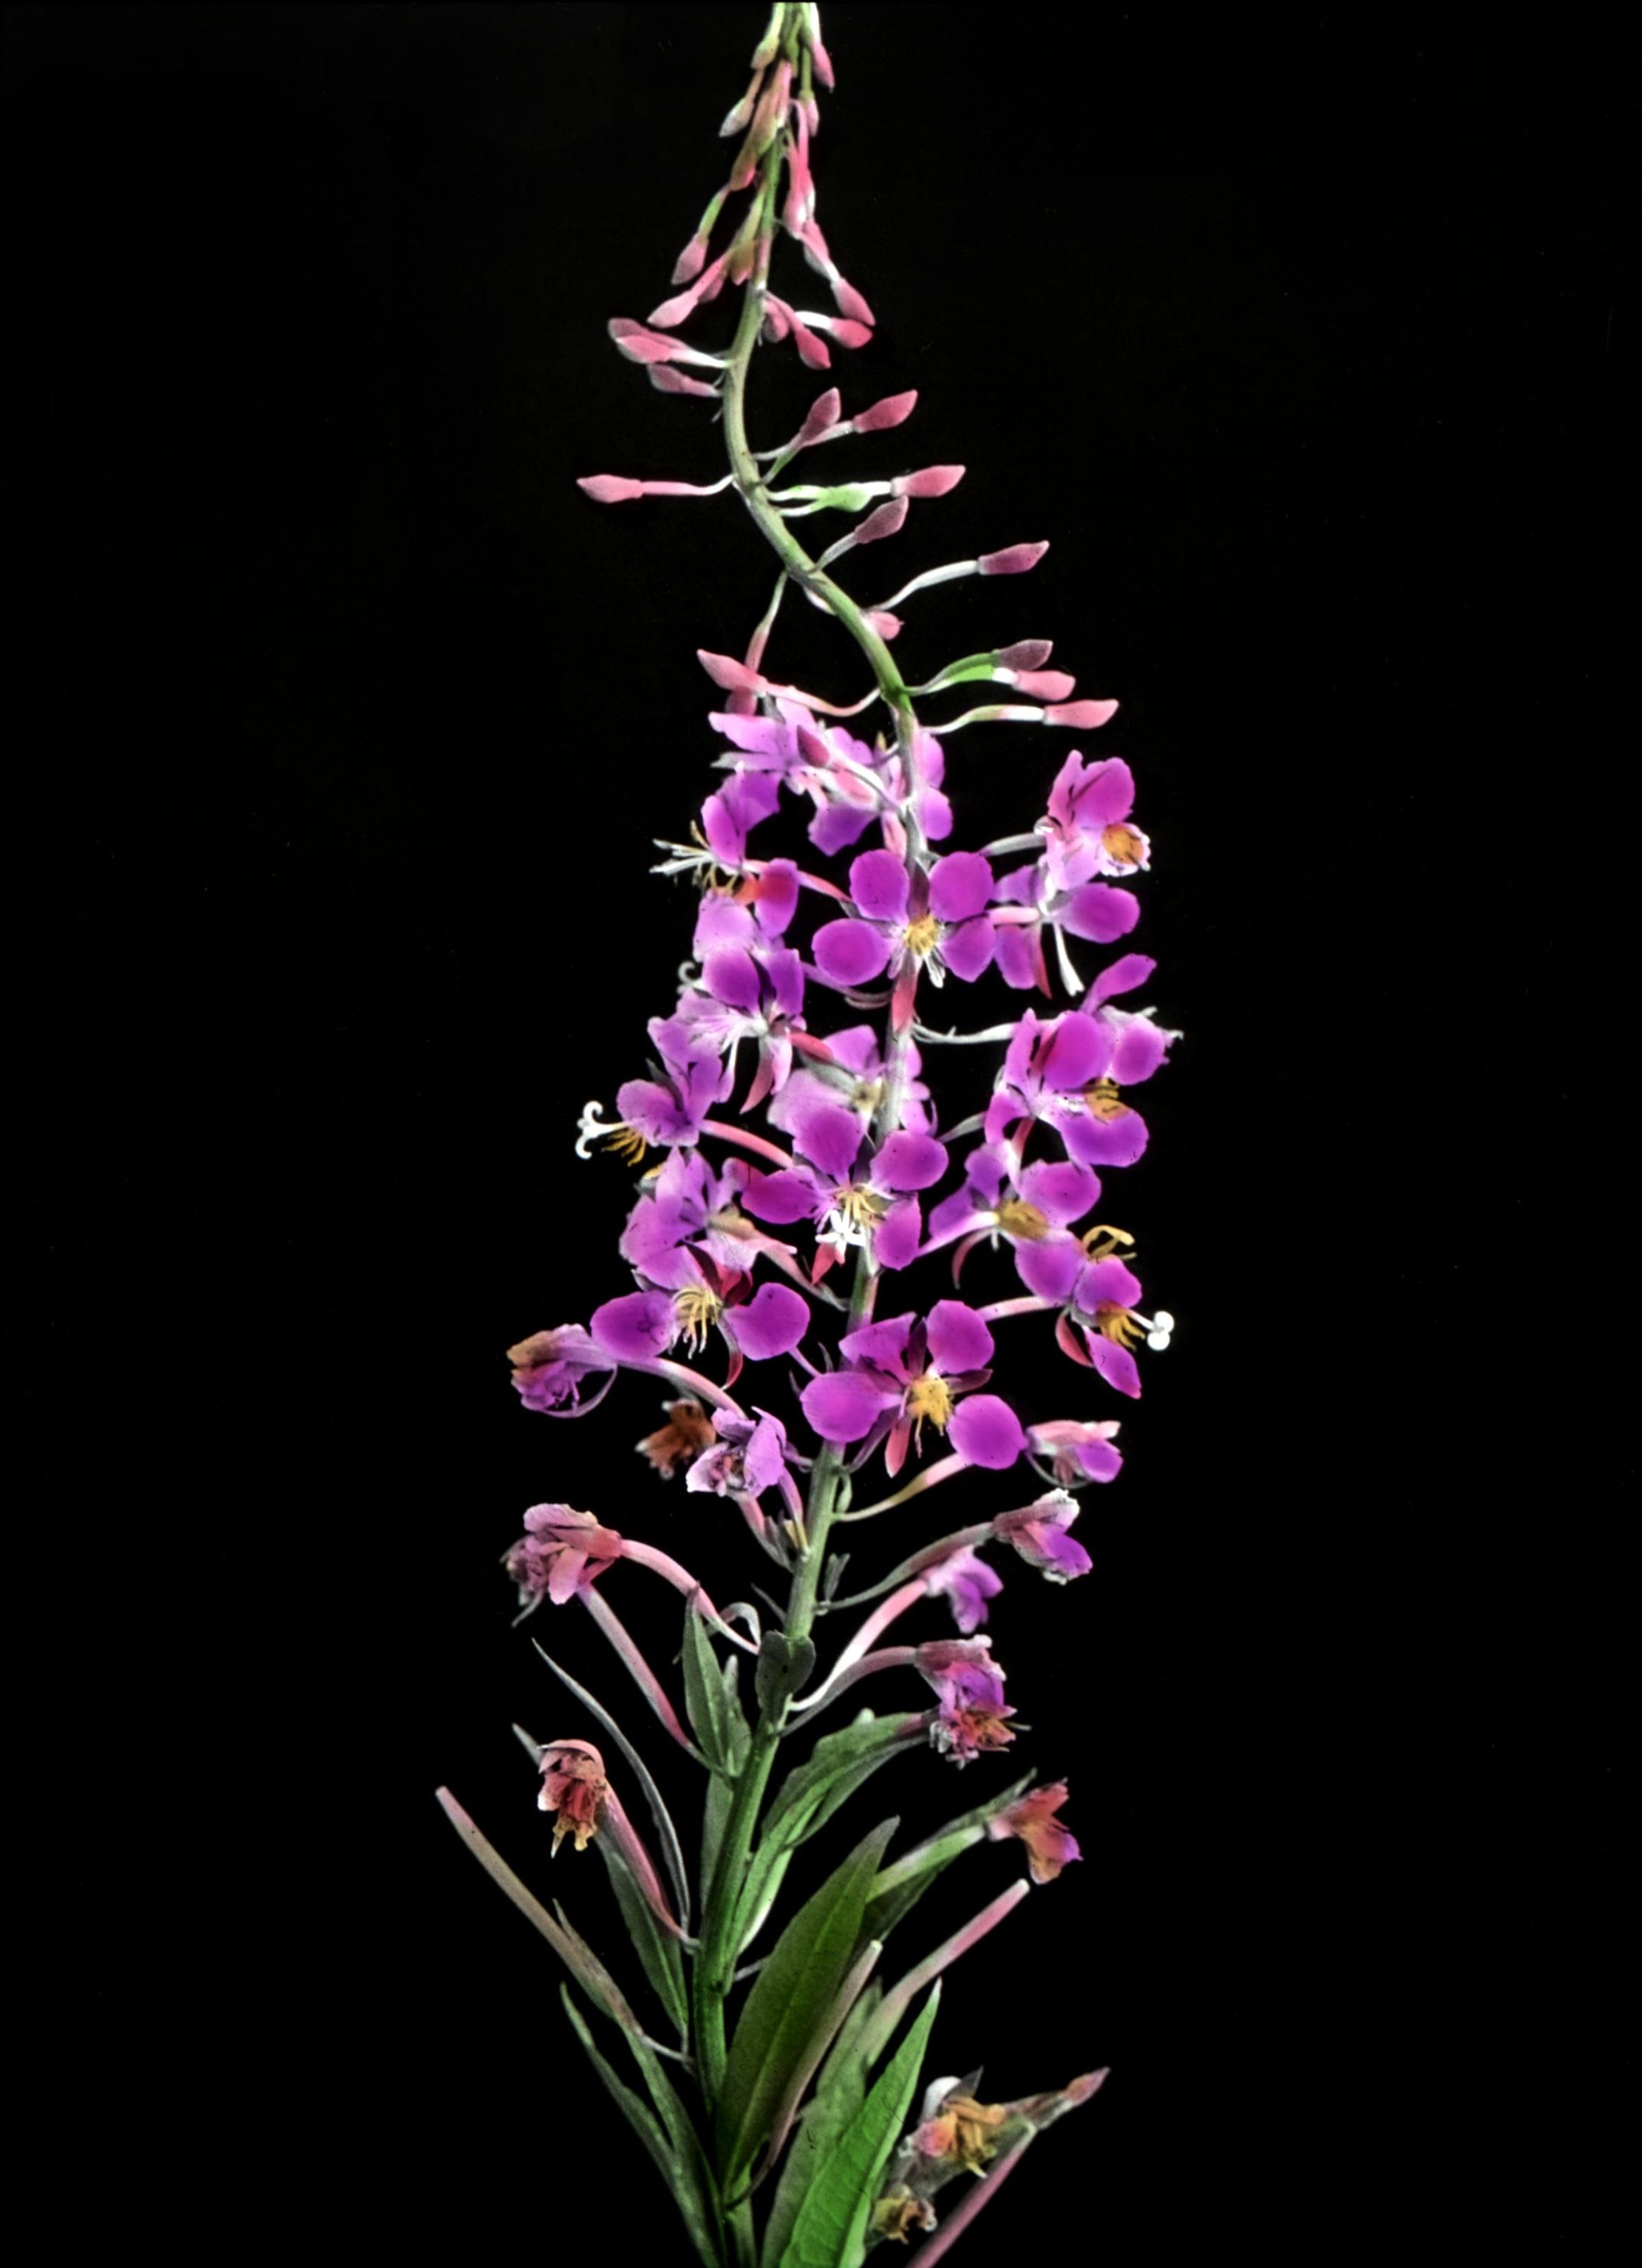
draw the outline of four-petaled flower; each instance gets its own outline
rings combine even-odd
[[[840,989],[853,990],[887,973],[893,981],[892,1023],[898,1032],[909,1025],[919,969],[926,966],[938,984],[947,969],[964,981],[976,979],[991,962],[995,941],[985,912],[995,887],[990,864],[978,852],[956,852],[938,859],[926,870],[884,849],[863,853],[850,864],[850,891],[856,915],[824,924],[815,934],[812,946],[818,972]]]
[[[989,1328],[971,1308],[956,1300],[937,1302],[924,1321],[909,1313],[866,1325],[845,1336],[840,1345],[848,1367],[812,1379],[800,1395],[806,1419],[823,1440],[843,1445],[876,1440],[887,1437],[885,1468],[893,1476],[903,1464],[909,1441],[919,1440],[925,1423],[948,1435],[955,1450],[970,1464],[1003,1470],[1016,1461],[1026,1443],[1020,1420],[1000,1397],[974,1392],[988,1380],[994,1345]]]
[[[786,1462],[788,1443],[782,1421],[760,1410],[754,1421],[720,1410],[713,1418],[711,1442],[704,1447],[685,1476],[688,1492],[755,1496],[779,1482]]]
[[[806,1080],[806,1092],[786,1115],[797,1154],[792,1167],[750,1175],[743,1200],[747,1211],[758,1219],[780,1224],[811,1219],[831,1265],[850,1244],[866,1249],[878,1267],[895,1270],[914,1258],[922,1240],[922,1216],[914,1194],[939,1182],[947,1167],[947,1152],[934,1137],[904,1129],[892,1133],[863,1158],[868,1130],[856,1111]]]
[[[1052,882],[1058,887],[1074,887],[1098,875],[1121,878],[1150,865],[1149,837],[1129,821],[1135,798],[1135,783],[1129,765],[1120,757],[1087,763],[1075,750],[1066,757],[1049,798],[1044,863]]]

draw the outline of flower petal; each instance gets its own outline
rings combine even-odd
[[[963,1301],[946,1300],[937,1302],[929,1312],[927,1331],[929,1354],[933,1367],[947,1375],[989,1366],[995,1351],[992,1335],[983,1319]]]
[[[982,914],[992,898],[996,882],[990,863],[981,853],[959,851],[937,859],[930,873],[930,911],[941,922],[955,924],[964,923]]]
[[[806,1386],[799,1397],[806,1420],[821,1440],[845,1445],[865,1437],[886,1410],[894,1407],[898,1397],[858,1371],[843,1371],[818,1377]]]
[[[850,871],[850,895],[860,914],[870,919],[895,924],[906,917],[909,880],[904,861],[893,852],[880,849],[863,853],[852,861]]]
[[[725,1319],[744,1356],[755,1361],[790,1353],[803,1339],[811,1319],[807,1304],[797,1292],[782,1285],[766,1284],[761,1286],[749,1302],[729,1311]]]
[[[948,1427],[948,1437],[955,1449],[971,1464],[990,1469],[1004,1470],[1014,1462],[1026,1447],[1025,1435],[1018,1418],[1001,1398],[986,1393],[969,1396],[957,1404]]]
[[[882,974],[891,958],[891,941],[880,932],[855,920],[841,919],[823,924],[815,933],[811,948],[817,969],[832,983],[849,988],[865,983]]]

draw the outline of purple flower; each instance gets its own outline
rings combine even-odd
[[[1059,1584],[1089,1572],[1093,1564],[1087,1551],[1067,1533],[1078,1514],[1077,1500],[1065,1491],[1058,1489],[1026,1507],[998,1515],[992,1523],[994,1535],[1012,1546],[1029,1565],[1040,1570],[1050,1580]]]
[[[717,1328],[732,1351],[731,1383],[745,1359],[763,1360],[792,1352],[808,1328],[809,1310],[801,1295],[784,1285],[766,1284],[754,1290],[751,1276],[721,1270],[708,1258],[699,1261],[700,1277],[676,1292],[643,1290],[607,1301],[591,1316],[592,1335],[599,1345],[619,1362],[649,1366],[682,1338],[692,1352],[700,1351],[709,1329]]]
[[[929,1727],[931,1744],[951,1763],[961,1768],[983,1752],[1008,1746],[1016,1736],[1005,1721],[1016,1712],[1003,1698],[1003,1673],[992,1661],[987,1639],[963,1638],[954,1641],[937,1641],[914,1649],[914,1663],[938,1695],[939,1704]]]
[[[701,1454],[685,1476],[688,1492],[708,1492],[721,1496],[742,1494],[755,1496],[777,1484],[785,1467],[787,1447],[785,1430],[779,1420],[761,1410],[753,1421],[720,1410],[712,1418],[717,1441]]]
[[[892,1016],[896,1031],[909,1023],[917,974],[925,964],[938,984],[946,970],[967,981],[979,976],[992,961],[994,935],[984,913],[994,889],[993,870],[980,853],[959,852],[909,870],[903,859],[887,849],[862,853],[851,864],[849,884],[857,915],[821,925],[811,946],[819,973],[843,990],[856,988],[887,973],[895,984]]]
[[[615,1366],[580,1326],[566,1325],[535,1334],[507,1349],[507,1357],[514,1370],[512,1381],[526,1408],[551,1414],[576,1417],[595,1408],[614,1379]],[[588,1400],[582,1399],[582,1381],[589,1376],[603,1379],[603,1386]]]
[[[1057,887],[1074,887],[1097,874],[1121,877],[1149,866],[1150,839],[1128,822],[1136,796],[1130,767],[1120,757],[1088,763],[1075,750],[1066,757],[1049,798],[1045,866]]]
[[[1086,1480],[1109,1482],[1121,1471],[1123,1458],[1114,1443],[1119,1429],[1119,1421],[1079,1421],[1064,1419],[1045,1421],[1027,1428],[1028,1449],[1041,1468],[1047,1462],[1050,1476],[1060,1484],[1077,1484]]]
[[[971,1550],[962,1549],[924,1571],[923,1580],[926,1593],[947,1597],[959,1631],[970,1635],[989,1619],[988,1600],[1002,1592],[1002,1578]]]
[[[1084,987],[1065,941],[1067,935],[1101,944],[1109,944],[1127,934],[1138,921],[1138,903],[1130,893],[1101,881],[1086,880],[1063,888],[1052,880],[1045,861],[1005,874],[997,884],[990,921],[996,933],[996,964],[1005,982],[1016,990],[1036,989],[1047,995],[1050,990],[1045,957],[1045,932],[1053,936],[1063,981],[1070,990],[1081,990]]]
[[[1147,1129],[1138,1113],[1117,1100],[1117,1088],[1107,1076],[1114,1051],[1114,1031],[1101,1018],[1081,1010],[1070,1011],[1047,1023],[1028,1009],[1017,1024],[983,1125],[986,1141],[997,1145],[1022,1118],[1035,1119],[1055,1130],[1071,1158],[1086,1167],[1119,1167],[1134,1161],[1145,1150]]]
[[[1020,1173],[1012,1147],[983,1144],[966,1159],[966,1189],[942,1201],[931,1214],[931,1242],[959,1240],[954,1261],[954,1282],[969,1251],[984,1238],[995,1243],[1000,1233],[1011,1245],[1021,1280],[1035,1292],[1042,1291],[1040,1277],[1057,1265],[1054,1256],[1070,1252],[1076,1263],[1083,1259],[1082,1248],[1069,1229],[1099,1200],[1100,1182],[1091,1169],[1071,1160],[1036,1161]]]
[[[909,1441],[920,1441],[924,1423],[949,1435],[954,1447],[968,1463],[1004,1470],[1019,1457],[1027,1438],[1013,1411],[998,1396],[974,1393],[989,1377],[994,1342],[983,1321],[961,1301],[937,1302],[924,1322],[910,1313],[866,1325],[845,1336],[840,1345],[849,1367],[812,1379],[799,1395],[806,1418],[821,1439],[842,1445],[886,1436],[885,1469],[893,1477],[904,1462]]]
[[[615,1531],[604,1528],[594,1516],[556,1503],[531,1507],[525,1515],[526,1535],[511,1547],[504,1560],[509,1576],[518,1584],[520,1604],[528,1614],[546,1597],[560,1605],[590,1587],[624,1551],[623,1538]]]
[[[885,1069],[877,1034],[870,1025],[861,1024],[828,1035],[824,1043],[825,1056],[813,1054],[807,1064],[795,1071],[781,1094],[772,1101],[768,1115],[772,1126],[794,1135],[806,1112],[816,1101],[842,1101],[857,1112],[864,1127],[871,1125],[885,1096]],[[933,1133],[928,1088],[920,1077],[921,1057],[917,1046],[908,1042],[902,1049],[902,1076],[897,1086],[896,1130]]]
[[[590,1143],[600,1138],[632,1162],[642,1159],[650,1145],[667,1146],[696,1143],[703,1121],[729,1092],[730,1074],[714,1042],[677,1016],[652,1019],[647,1030],[662,1060],[652,1067],[654,1078],[625,1082],[617,1092],[618,1119],[604,1123],[597,1101],[584,1108],[576,1147],[578,1156],[588,1157]]]
[[[931,1136],[904,1130],[891,1133],[868,1158],[860,1158],[866,1130],[860,1116],[806,1078],[803,1092],[783,1112],[798,1154],[792,1167],[750,1176],[744,1198],[747,1210],[757,1219],[783,1223],[811,1219],[835,1262],[850,1245],[868,1249],[879,1268],[899,1269],[914,1257],[922,1241],[922,1216],[913,1194],[939,1180],[949,1162],[944,1146]]]
[[[1135,1399],[1141,1392],[1139,1373],[1130,1349],[1143,1339],[1156,1351],[1167,1346],[1174,1327],[1174,1319],[1161,1309],[1149,1318],[1138,1311],[1143,1287],[1125,1263],[1108,1249],[1083,1266],[1064,1297],[1066,1304],[1056,1327],[1058,1344],[1071,1359],[1095,1368],[1112,1387]]]

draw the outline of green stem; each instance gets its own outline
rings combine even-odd
[[[917,722],[909,696],[888,648],[856,602],[806,552],[771,500],[747,438],[745,388],[762,319],[785,134],[784,127],[761,162],[754,261],[724,382],[723,426],[739,494],[787,573],[823,605],[851,635],[871,666],[880,696],[895,718],[898,745],[909,767]],[[694,1965],[696,2049],[704,2100],[715,2109],[726,2065],[725,2006],[738,1954],[732,1934],[738,1900],[786,1712],[785,1700],[761,1711],[737,1784],[703,1911],[701,1951]],[[839,1493],[842,1458],[836,1446],[825,1443],[813,1467],[806,1508],[807,1546],[793,1573],[783,1633],[791,1649],[807,1639],[815,1612],[818,1585]],[[895,1123],[904,1079],[907,1038],[889,1026],[885,1034],[883,1090],[870,1131],[874,1139]],[[868,1254],[858,1253],[846,1329],[854,1329],[870,1313],[874,1278]],[[752,2268],[756,2251],[750,2206],[743,2202],[728,2218],[737,2268]],[[790,40],[796,44],[798,10],[791,10]]]

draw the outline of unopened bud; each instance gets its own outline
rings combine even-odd
[[[1049,548],[1048,541],[1014,545],[981,556],[976,563],[977,571],[983,576],[1023,573],[1035,566]]]
[[[1052,640],[1022,640],[1005,648],[996,651],[992,657],[993,665],[1002,670],[1034,670],[1041,668],[1050,658],[1053,649]]]
[[[1055,704],[1043,711],[1043,722],[1080,729],[1094,729],[1106,724],[1116,711],[1119,704],[1116,700],[1092,699]]]
[[[959,484],[965,475],[966,468],[961,465],[946,465],[929,468],[895,480],[892,484],[892,491],[895,495],[917,499],[935,498],[947,494]]]
[[[892,429],[902,424],[912,413],[919,398],[917,390],[910,390],[901,394],[883,398],[849,421],[850,428],[858,434]]]

